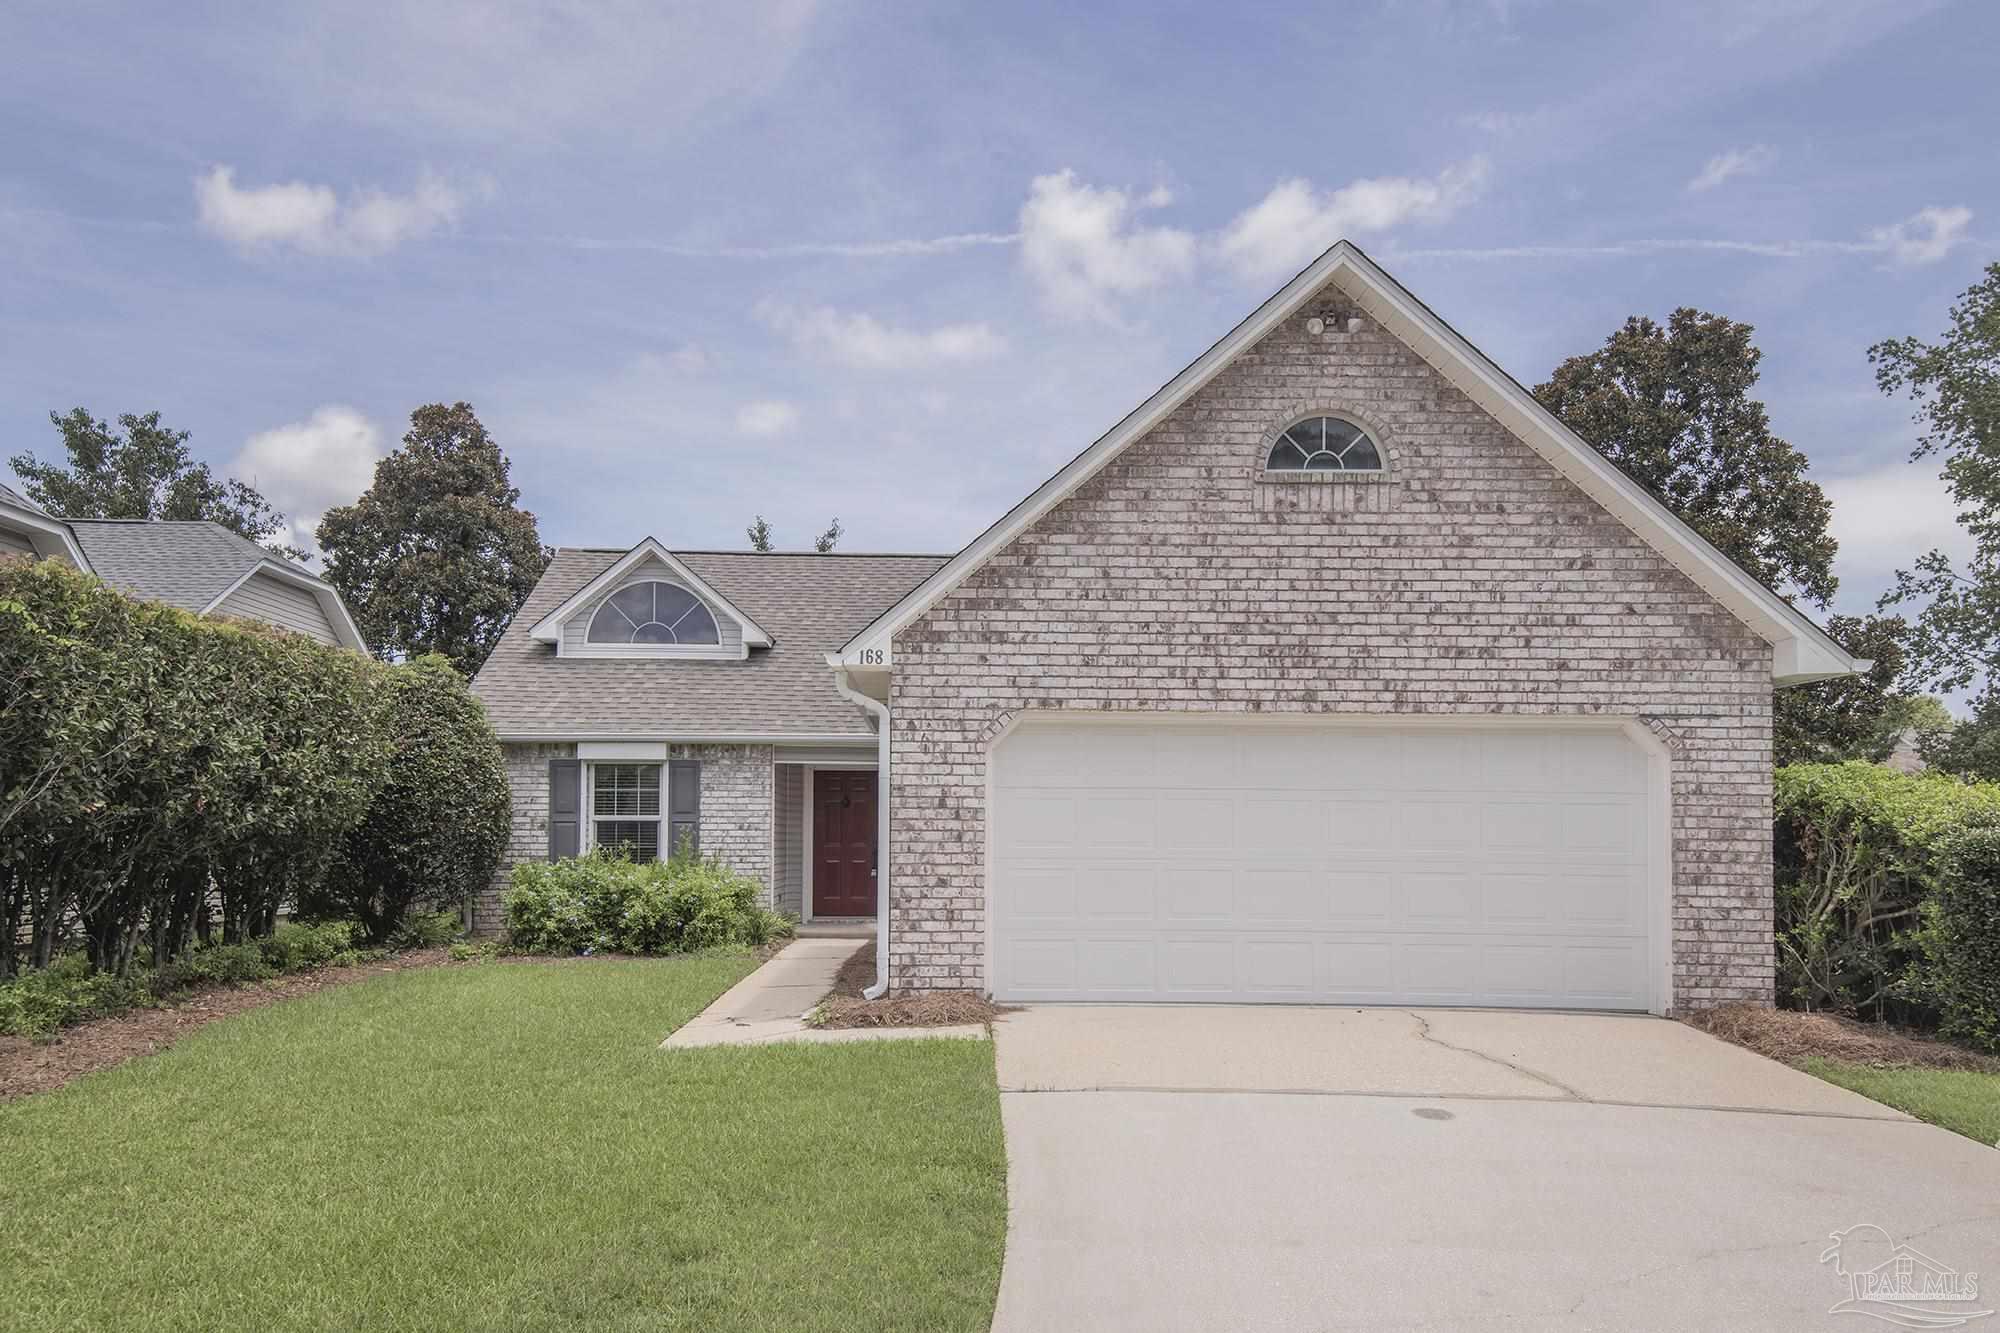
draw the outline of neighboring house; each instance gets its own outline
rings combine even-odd
[[[110,586],[139,599],[161,602],[195,613],[255,619],[365,653],[367,647],[335,589],[296,564],[211,521],[58,519],[6,486],[0,484],[0,556],[25,555],[59,559],[96,575]]]
[[[1865,669],[1548,414],[1528,393],[1359,251],[1339,243],[956,557],[673,553],[650,539],[626,551],[561,551],[475,683],[503,740],[516,799],[513,860],[620,843],[648,855],[687,834],[765,883],[776,905],[813,917],[877,912],[879,987],[984,989],[1000,999],[1455,1004],[1666,1010],[1772,997],[1771,689]],[[499,883],[476,911],[482,928],[497,925]]]

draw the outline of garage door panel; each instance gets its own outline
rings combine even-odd
[[[1329,804],[1329,825],[1332,847],[1339,849],[1357,851],[1393,849],[1397,844],[1398,820],[1395,804],[1385,800],[1357,800],[1337,796]]]
[[[1045,740],[1024,727],[996,750],[990,856],[994,991],[1002,1000],[1230,1000],[1376,1004],[1459,1004],[1647,1008],[1658,958],[1646,756],[1620,734],[1558,727],[1425,729],[1111,726],[1068,727]],[[1375,766],[1367,785],[1345,785],[1361,761]],[[1114,733],[1119,742],[1103,747],[1088,738]]]
[[[1393,861],[1376,864],[1348,863],[1326,872],[1323,880],[1328,922],[1333,925],[1366,928],[1386,924],[1390,919],[1395,867]]]

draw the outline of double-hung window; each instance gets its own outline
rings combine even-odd
[[[618,849],[635,861],[660,860],[662,840],[661,764],[598,763],[591,764],[592,845],[605,850]]]

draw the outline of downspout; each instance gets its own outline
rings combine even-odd
[[[889,989],[890,894],[890,715],[887,705],[851,687],[845,667],[833,664],[835,687],[841,695],[869,712],[875,719],[878,743],[877,809],[878,813],[876,885],[877,893],[877,967],[875,983],[863,990],[864,999],[880,999]]]

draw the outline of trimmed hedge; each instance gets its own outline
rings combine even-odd
[[[1917,1021],[1933,1017],[1918,975],[1928,915],[1941,911],[1948,875],[1942,854],[1952,836],[1973,823],[2000,816],[2000,785],[1967,783],[1938,774],[1907,775],[1880,765],[1854,763],[1791,765],[1777,770],[1775,792],[1777,942],[1780,999],[1799,1008],[1834,1010]]]
[[[521,952],[551,954],[602,952],[669,954],[728,944],[756,945],[791,932],[791,922],[758,906],[759,883],[714,859],[683,851],[665,862],[638,863],[607,853],[517,866],[504,901],[509,947]]]
[[[1928,905],[1920,942],[1925,956],[1917,974],[1915,990],[1938,1011],[1940,1034],[2000,1055],[2000,821],[1983,815],[1948,838],[1941,851],[1942,879],[1939,896]]]
[[[367,903],[363,929],[373,940],[388,939],[410,904],[448,907],[491,872],[500,852],[492,834],[498,750],[463,682],[425,661],[394,667],[266,625],[196,617],[163,605],[137,602],[58,562],[0,559],[0,980],[50,963],[79,943],[90,968],[123,976],[143,952],[155,968],[190,957],[197,944],[238,944],[272,937],[282,908],[319,899],[336,860],[348,865],[348,901]],[[431,779],[466,781],[470,791],[411,791]],[[406,860],[382,852],[400,840],[414,849]]]
[[[369,943],[383,944],[410,912],[461,906],[496,873],[511,828],[511,796],[495,735],[481,707],[448,659],[432,653],[387,672],[388,715],[394,739],[385,773],[364,818],[346,833],[329,874],[301,902],[305,914],[358,920]]]

